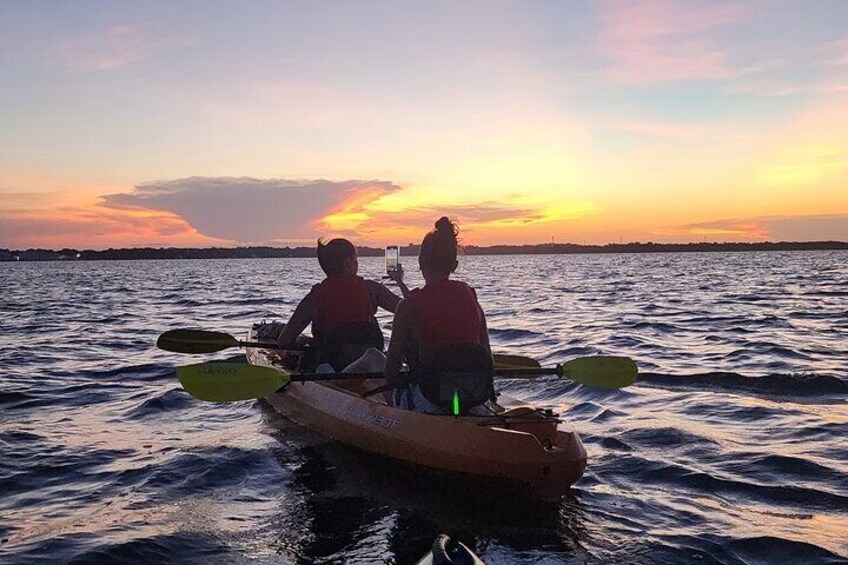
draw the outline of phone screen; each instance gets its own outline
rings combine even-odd
[[[388,246],[385,251],[386,264],[386,268],[387,272],[393,272],[398,270],[400,262],[399,247],[395,246]]]

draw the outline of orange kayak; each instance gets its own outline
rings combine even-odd
[[[381,381],[340,380],[315,382],[296,382],[266,398],[267,402],[285,417],[324,436],[361,449],[418,465],[476,477],[494,479],[535,498],[551,501],[560,499],[581,476],[586,466],[586,450],[573,426],[539,410],[499,395],[498,402],[504,407],[502,412],[484,416],[465,416],[437,415],[411,411],[388,405],[381,394],[362,399],[361,394],[379,385]],[[248,363],[280,369],[279,360],[273,350],[246,348]],[[247,341],[254,340],[251,331]]]

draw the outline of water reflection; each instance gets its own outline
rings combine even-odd
[[[500,384],[511,396],[567,414],[589,449],[589,467],[570,498],[551,509],[474,496],[474,486],[425,477],[320,439],[247,402],[219,406],[186,398],[173,378],[173,366],[201,360],[156,350],[155,339],[163,330],[191,326],[239,334],[257,320],[285,317],[321,274],[315,260],[167,261],[6,264],[0,271],[0,493],[0,561],[35,563],[119,559],[123,562],[272,562],[277,563],[412,562],[427,550],[436,532],[447,531],[475,547],[491,563],[748,563],[757,562],[846,563],[846,494],[848,490],[848,349],[848,261],[846,252],[463,257],[458,278],[474,283],[490,319],[493,344],[498,350],[532,356],[546,365],[598,352],[635,357],[644,373],[639,384],[624,391],[599,392],[555,379],[517,380]],[[362,258],[363,276],[379,278],[385,265],[382,258]],[[409,284],[421,284],[420,273],[410,268]],[[225,351],[205,359],[226,359],[236,351]],[[388,332],[388,314],[379,319]]]

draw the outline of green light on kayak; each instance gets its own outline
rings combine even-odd
[[[460,412],[460,402],[459,398],[458,393],[456,390],[453,395],[453,415],[458,416]]]

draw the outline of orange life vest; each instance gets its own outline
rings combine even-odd
[[[368,291],[365,280],[358,276],[352,275],[329,276],[323,281],[312,288],[311,295],[315,313],[313,324],[313,331],[314,337],[327,336],[343,325],[370,322],[376,313],[377,307]]]
[[[417,289],[412,292],[409,298],[418,321],[419,341],[423,351],[449,344],[480,344],[483,321],[483,313],[478,303],[475,291],[465,283],[448,279],[427,285],[422,289]]]

